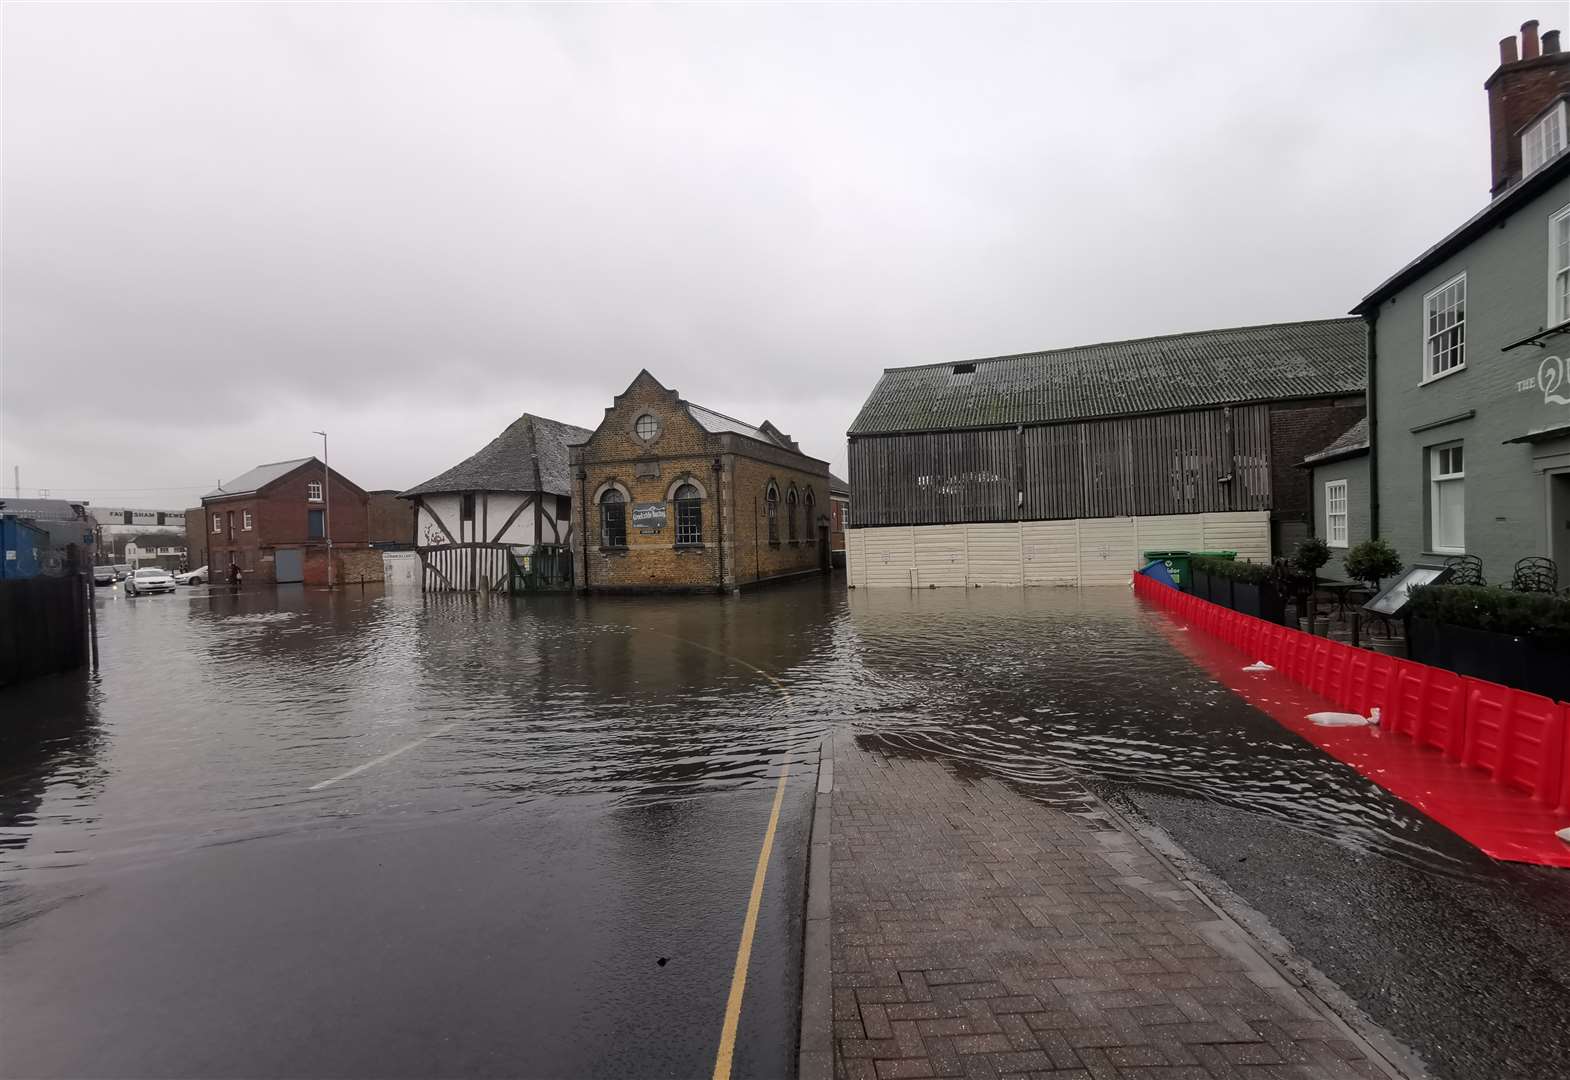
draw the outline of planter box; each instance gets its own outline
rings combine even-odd
[[[1410,622],[1409,659],[1447,669],[1457,673],[1562,700],[1570,699],[1570,666],[1565,663],[1566,647],[1563,642],[1522,637],[1412,618]]]
[[[1185,590],[1198,598],[1208,599],[1210,575],[1204,571],[1192,570],[1188,581],[1185,585]]]

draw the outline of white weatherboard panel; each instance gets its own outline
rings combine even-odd
[[[1208,514],[1188,514],[1145,517],[1135,518],[1136,536],[1136,545],[1141,558],[1144,551],[1163,550],[1204,550],[1204,520]]]
[[[1138,557],[1135,547],[1133,519],[1128,517],[1080,519],[1080,585],[1085,586],[1122,584],[1127,582]]]
[[[914,566],[914,544],[911,527],[888,528],[859,530],[864,533],[865,578],[867,587],[911,587],[911,571]]]
[[[973,585],[994,586],[1019,586],[1023,584],[1020,551],[1020,531],[1018,522],[993,524],[971,524],[959,527],[964,529],[969,555],[968,582]]]
[[[965,525],[944,525],[913,528],[914,554],[918,586],[963,587],[967,580],[967,559]]]
[[[847,582],[850,587],[862,587],[866,586],[864,556],[864,540],[865,530],[851,529],[846,532],[846,548]]]
[[[1078,522],[1070,520],[1026,522],[1021,525],[1024,566],[1024,581],[1027,586],[1073,586],[1078,584],[1078,553],[1079,535]]]
[[[1268,511],[1240,511],[1236,512],[1218,512],[1204,514],[1203,550],[1236,550],[1239,560],[1269,562],[1271,557],[1269,515]]]

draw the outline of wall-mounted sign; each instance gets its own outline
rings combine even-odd
[[[1536,376],[1517,381],[1517,392],[1541,390],[1545,404],[1570,405],[1570,374],[1570,359],[1557,356],[1548,356],[1541,361]]]
[[[645,503],[634,503],[632,511],[632,524],[634,528],[653,532],[665,529],[667,522],[667,508],[665,502],[649,502]]]
[[[1410,568],[1376,596],[1364,604],[1364,609],[1377,615],[1389,616],[1402,614],[1410,599],[1411,590],[1415,587],[1432,584],[1442,584],[1452,575],[1450,568],[1443,566],[1426,566],[1418,564]]]

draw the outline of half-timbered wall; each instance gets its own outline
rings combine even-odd
[[[1029,521],[1265,510],[1271,509],[1270,424],[1268,404],[1020,428],[856,437],[849,446],[850,481],[856,502],[855,527]]]
[[[475,492],[473,519],[464,520],[462,493],[446,493],[417,497],[416,542],[422,561],[422,586],[427,591],[507,591],[507,548],[540,544],[572,545],[571,498],[552,494]]]

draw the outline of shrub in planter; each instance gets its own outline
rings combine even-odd
[[[1570,698],[1570,669],[1563,661],[1570,648],[1570,600],[1550,595],[1521,593],[1498,587],[1431,585],[1412,590],[1410,658],[1471,676],[1560,699]]]
[[[1343,563],[1349,578],[1366,583],[1377,593],[1381,579],[1395,576],[1403,570],[1403,564],[1398,554],[1388,541],[1380,538],[1374,538],[1362,542],[1352,548],[1344,558]]]
[[[1203,558],[1193,560],[1196,571],[1203,573],[1209,581],[1208,599],[1246,614],[1279,622],[1283,620],[1284,604],[1278,588],[1280,576],[1276,567],[1257,563]]]
[[[1427,585],[1412,589],[1410,614],[1434,622],[1510,635],[1553,639],[1570,645],[1570,599],[1552,595],[1520,592],[1493,586]]]

